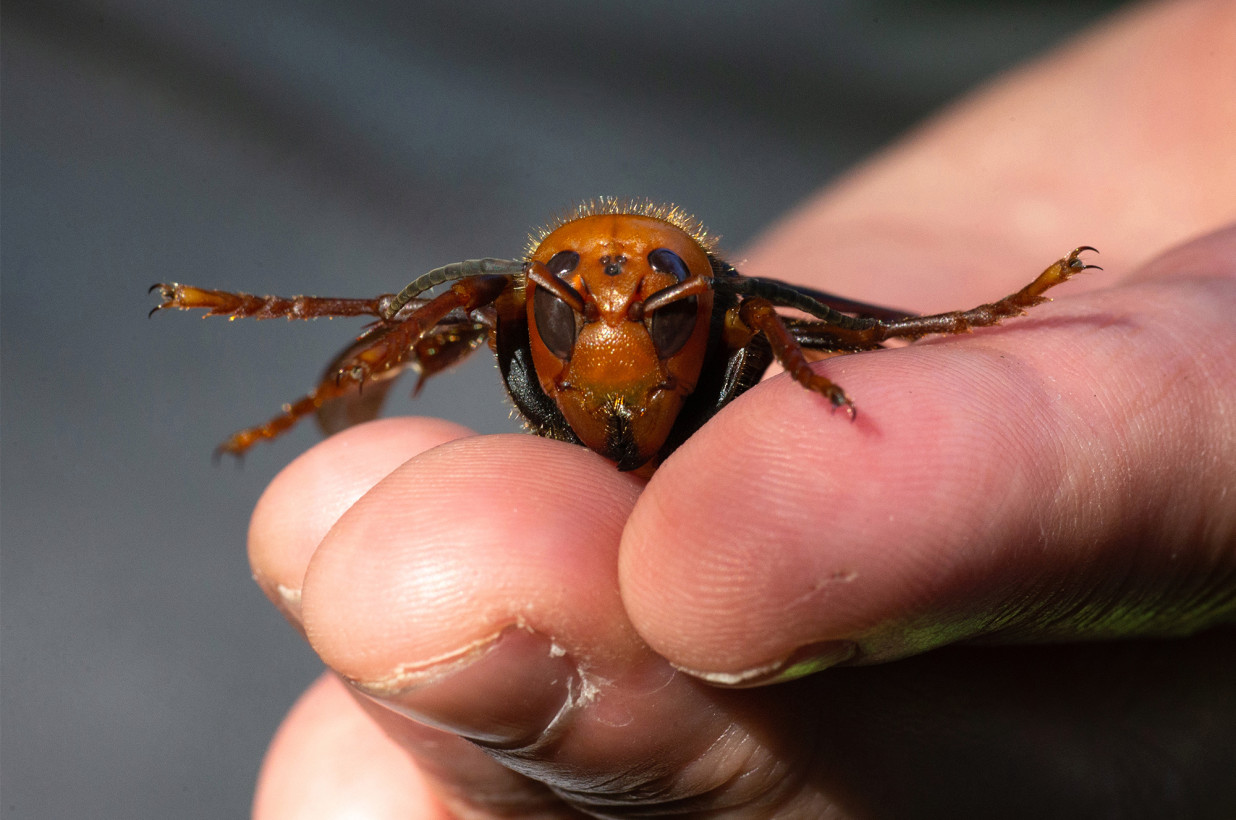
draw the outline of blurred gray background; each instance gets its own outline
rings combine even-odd
[[[361,322],[232,323],[167,312],[147,321],[149,284],[168,280],[262,292],[362,296],[392,291],[431,267],[466,257],[518,255],[528,231],[576,200],[609,193],[677,202],[697,215],[734,250],[797,201],[940,105],[999,70],[1066,37],[1113,7],[1113,2],[907,3],[888,0],[641,3],[267,0],[65,2],[6,0],[2,12],[0,336],[0,560],[0,808],[6,818],[244,817],[265,745],[287,708],[320,670],[319,662],[252,585],[244,554],[248,514],[266,482],[319,435],[311,425],[251,453],[242,467],[211,464],[211,450],[233,430],[264,420],[306,389]],[[393,390],[390,412],[445,415],[485,432],[514,430],[491,357],[483,350],[463,368],[434,380],[415,404],[406,399],[412,380]]]

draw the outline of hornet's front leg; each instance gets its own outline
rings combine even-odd
[[[413,361],[417,344],[453,311],[470,312],[493,302],[511,281],[508,276],[478,276],[458,281],[448,290],[421,305],[397,320],[383,320],[365,332],[328,371],[313,392],[290,404],[284,405],[282,413],[262,425],[238,431],[217,450],[239,456],[259,441],[274,438],[291,428],[300,419],[318,410],[326,402],[360,390],[367,381],[391,379]]]
[[[158,290],[164,301],[150,310],[150,315],[165,309],[193,310],[202,309],[206,311],[205,316],[226,316],[230,318],[253,318],[258,320],[275,318],[304,319],[327,317],[346,317],[367,315],[381,317],[384,309],[395,298],[391,293],[370,299],[327,298],[307,296],[283,297],[204,289],[177,283],[158,283],[149,288],[151,292]]]
[[[843,408],[852,421],[856,416],[852,402],[840,386],[813,370],[803,348],[777,312],[772,302],[762,297],[752,297],[744,300],[740,305],[737,313],[739,321],[752,332],[759,332],[766,338],[776,359],[791,377],[808,389],[826,397],[835,408]]]
[[[916,339],[929,334],[953,334],[969,332],[972,328],[996,325],[1005,319],[1024,314],[1027,309],[1048,300],[1045,291],[1066,281],[1076,274],[1088,269],[1102,269],[1095,265],[1086,264],[1080,257],[1081,253],[1096,249],[1082,245],[1051,265],[1032,282],[1020,290],[998,301],[968,310],[879,322],[877,326],[858,334],[864,342],[877,343],[891,338]]]
[[[1025,313],[1027,309],[1046,300],[1044,292],[1085,270],[1099,267],[1082,262],[1080,254],[1094,249],[1083,245],[1055,262],[1024,288],[996,302],[964,311],[899,318],[852,317],[838,313],[827,305],[818,305],[810,298],[794,301],[771,289],[776,283],[757,279],[749,292],[761,294],[747,297],[738,308],[738,319],[749,331],[762,333],[769,342],[777,360],[793,378],[805,387],[828,398],[834,407],[843,407],[853,421],[856,413],[851,400],[839,386],[812,370],[800,338],[811,348],[841,354],[877,348],[886,340],[897,338],[914,340],[929,334],[953,334],[967,332],[973,328],[999,324],[1004,319]],[[775,309],[779,303],[811,312],[819,321],[794,321],[792,331]]]

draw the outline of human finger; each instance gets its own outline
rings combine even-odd
[[[359,816],[375,819],[419,817],[428,820],[447,820],[451,815],[425,783],[410,757],[359,707],[351,693],[333,675],[325,674],[303,695],[285,719],[268,750],[259,778],[253,806],[253,817],[257,820],[294,817],[308,819]]]
[[[353,691],[342,699],[338,683],[320,683],[292,713],[268,752],[258,804],[268,808],[293,804],[295,784],[332,765],[336,753],[322,744],[345,733],[342,748],[356,753],[332,780],[319,783],[323,805],[330,805],[326,791],[343,801],[351,789],[381,785],[371,803],[397,806],[424,801],[422,783],[436,796],[425,805],[457,808],[466,804],[469,811],[505,816],[529,811],[555,813],[557,801],[541,786],[501,766],[462,738],[403,718]],[[357,504],[397,466],[435,446],[467,435],[467,429],[439,420],[414,418],[381,420],[349,429],[326,440],[293,462],[272,482],[259,503],[250,528],[250,553],[255,574],[264,591],[302,633],[302,589],[310,561],[340,516]],[[403,767],[417,772],[412,784],[390,783],[388,775]],[[366,775],[359,750],[376,755],[375,770]],[[396,749],[403,762],[388,757]]]
[[[339,520],[315,554],[303,590],[305,630],[316,652],[354,687],[414,726],[428,726],[470,739],[503,765],[547,786],[562,799],[561,810],[604,814],[634,803],[647,812],[733,810],[740,816],[824,806],[829,799],[820,783],[801,778],[799,767],[810,765],[812,736],[795,733],[803,717],[796,701],[764,693],[721,693],[675,671],[638,638],[625,616],[616,578],[616,551],[627,514],[642,488],[641,482],[582,448],[520,435],[461,439],[412,459],[383,479]],[[454,782],[477,777],[475,769],[452,772],[454,761],[437,756],[438,776]],[[523,791],[506,780],[514,800]]]
[[[329,440],[329,446],[319,445],[296,459],[273,480],[256,506],[249,530],[249,558],[256,582],[276,607],[299,629],[301,588],[308,564],[319,543],[342,513],[384,476],[408,458],[434,446],[472,433],[466,428],[444,420],[399,418],[375,421],[343,431]]]
[[[1190,452],[1206,461],[1232,438],[1221,417],[1230,396],[1230,302],[1222,233],[1180,251],[1144,275],[1154,278],[1091,297],[1078,294],[1117,283],[1167,243],[1233,219],[1230,191],[1236,180],[1236,97],[1224,91],[1236,71],[1236,54],[1223,46],[1236,32],[1236,8],[1221,2],[1185,2],[1135,7],[961,102],[806,205],[754,246],[743,271],[807,282],[850,296],[927,311],[958,308],[993,299],[1025,282],[1055,254],[1084,241],[1103,247],[1104,273],[1077,278],[1051,295],[1059,299],[997,329],[818,364],[850,392],[859,410],[857,425],[839,425],[801,389],[784,381],[759,386],[727,408],[662,467],[635,513],[622,554],[624,592],[641,633],[679,665],[724,678],[749,677],[806,653],[815,669],[848,656],[885,657],[917,650],[906,631],[882,650],[868,632],[896,611],[909,615],[912,595],[956,601],[935,585],[914,591],[924,578],[959,578],[958,554],[925,547],[934,540],[993,549],[990,568],[954,590],[989,589],[989,605],[960,628],[961,613],[921,629],[932,634],[918,649],[1000,627],[1001,600],[1049,568],[1015,562],[997,548],[1013,539],[1020,557],[1035,541],[1011,523],[1034,524],[1042,498],[1091,488],[1107,510],[1130,513],[1107,530],[1136,529],[1149,511],[1117,493],[1174,474],[1181,484],[1158,488],[1157,504],[1204,487],[1177,507],[1194,511],[1226,486],[1220,469],[1180,466]],[[1170,608],[1127,629],[1185,629],[1186,616]],[[702,474],[719,475],[685,503],[681,481]],[[796,622],[798,607],[820,608],[826,598],[832,614]],[[845,601],[873,582],[881,590],[847,612]],[[1194,617],[1222,596],[1222,585],[1188,607]],[[1099,521],[1074,503],[1080,534]],[[1115,553],[1103,565],[1113,578],[1125,577]],[[1203,546],[1191,570],[1202,578],[1209,559]],[[1172,382],[1171,403],[1147,402]],[[1170,282],[1200,272],[1208,284]],[[720,617],[735,610],[757,613],[742,619]],[[1143,469],[1122,485],[1114,477]],[[778,536],[799,548],[780,551]],[[1114,626],[1095,621],[1091,635]],[[686,548],[658,551],[667,540]],[[878,617],[870,607],[894,606]]]
[[[1232,78],[1236,76],[1236,5],[1224,0],[1134,4],[965,97],[799,206],[733,261],[744,273],[806,283],[852,298],[925,312],[950,310],[1007,293],[1067,248],[1086,243],[1100,249],[1107,274],[1071,282],[1072,293],[1106,286],[1114,275],[1141,267],[1167,249],[1236,221],[1236,99]]]
[[[1236,307],[1236,227],[1166,255],[1134,283],[1055,302],[997,330],[817,364],[857,398],[859,419],[848,425],[827,404],[786,378],[769,381],[743,396],[684,445],[654,476],[627,525],[621,556],[623,595],[640,635],[675,664],[720,684],[769,681],[839,663],[890,660],[963,639],[1033,641],[1190,633],[1236,614],[1236,514],[1230,504],[1236,458],[1236,338],[1229,319]],[[684,495],[683,484],[699,474],[719,476]]]

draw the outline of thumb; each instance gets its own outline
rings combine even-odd
[[[1185,634],[1234,617],[1236,605],[1236,357],[1236,227],[1176,249],[1119,287],[1061,299],[1001,328],[815,365],[847,388],[862,408],[856,425],[838,423],[827,407],[783,376],[749,391],[696,435],[656,473],[629,519],[620,555],[623,599],[641,636],[676,665],[722,683],[807,671],[848,657],[854,662],[889,660],[964,639],[1010,642]],[[691,481],[699,475],[730,477],[702,485]]]

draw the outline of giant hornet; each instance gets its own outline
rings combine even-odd
[[[265,424],[235,433],[219,449],[239,456],[260,440],[274,438],[313,412],[327,433],[376,416],[393,379],[408,366],[419,372],[417,393],[427,378],[464,359],[487,339],[515,408],[535,434],[584,445],[615,463],[619,470],[652,469],[724,406],[757,383],[775,359],[796,380],[854,418],[854,405],[843,389],[808,366],[812,358],[877,349],[890,339],[913,340],[929,334],[954,334],[996,324],[1046,300],[1042,293],[1088,267],[1078,255],[1095,249],[1083,245],[1052,264],[1030,284],[1003,299],[968,310],[922,316],[855,301],[772,279],[743,276],[715,253],[715,241],[697,220],[676,207],[608,198],[590,201],[532,237],[524,259],[479,259],[448,264],[416,278],[400,292],[366,299],[257,296],[170,283],[153,285],[164,300],[153,309],[202,309],[212,316],[300,319],[370,315],[376,319],[331,362],[318,386]],[[784,316],[778,309],[796,310],[801,316]]]

